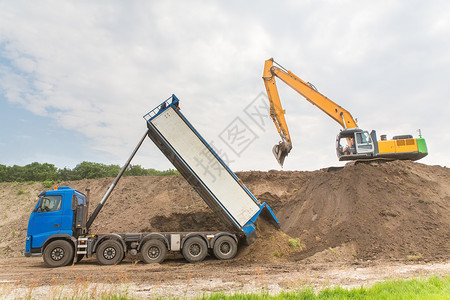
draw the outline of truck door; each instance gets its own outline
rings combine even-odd
[[[30,218],[28,235],[32,237],[32,243],[31,247],[36,248],[41,247],[45,240],[50,236],[54,234],[59,233],[61,229],[62,217],[62,195],[42,195],[39,201],[39,204],[32,214]]]
[[[372,155],[374,151],[374,147],[373,142],[368,132],[366,131],[362,131],[364,132],[359,132],[355,133],[356,141],[356,150],[357,154],[367,154],[372,153]]]

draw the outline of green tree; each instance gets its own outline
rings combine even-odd
[[[77,180],[86,178],[88,179],[108,177],[115,177],[119,172],[121,168],[117,165],[107,165],[99,163],[89,162],[84,161],[76,166],[72,171],[72,180]]]
[[[27,165],[23,167],[18,168],[22,168],[21,176],[15,181],[37,181],[56,180],[58,176],[57,169],[53,164],[33,162],[33,163]]]
[[[2,182],[7,181],[8,169],[8,167],[4,165],[0,164],[0,182]]]
[[[75,180],[111,177],[117,176],[121,168],[119,165],[107,165],[99,163],[89,162],[84,161],[72,169],[66,167],[62,169],[55,168],[54,164],[33,162],[33,163],[23,166],[14,165],[12,166],[0,165],[0,182],[8,182],[15,181],[19,182],[28,181],[43,181],[53,182],[57,180]],[[146,169],[139,165],[130,165],[123,176],[163,176],[179,174],[176,170],[172,169],[161,171],[150,168],[151,169]]]
[[[106,173],[106,177],[116,177],[120,171],[121,169],[122,168],[118,165],[104,165],[104,166]]]
[[[72,180],[73,174],[73,170],[66,167],[62,169],[58,169],[58,180],[66,181],[68,180]]]
[[[21,167],[17,165],[13,165],[13,166],[8,167],[7,172],[7,181],[24,181],[22,180],[23,174],[23,167]]]
[[[141,166],[139,165],[129,165],[129,166],[126,171],[125,170],[124,176],[144,176],[148,175],[148,171]]]

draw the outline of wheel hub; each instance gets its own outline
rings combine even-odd
[[[57,247],[58,248],[54,248],[51,252],[51,257],[54,261],[58,261],[62,259],[64,256],[64,249]]]
[[[229,243],[225,242],[221,244],[219,248],[221,253],[224,254],[228,254],[231,250],[231,245]]]
[[[159,257],[160,253],[160,249],[158,247],[154,246],[152,247],[150,247],[148,251],[148,256],[153,259],[155,259]]]
[[[116,249],[112,247],[109,247],[105,249],[103,253],[104,258],[109,260],[113,259],[116,255]]]
[[[193,244],[191,245],[190,245],[189,249],[189,253],[193,256],[198,256],[201,252],[201,246],[198,244]]]

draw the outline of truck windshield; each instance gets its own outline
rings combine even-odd
[[[61,202],[62,198],[63,197],[54,195],[55,196],[42,196],[40,200],[40,204],[38,210],[39,213],[46,212],[57,211],[61,209]]]

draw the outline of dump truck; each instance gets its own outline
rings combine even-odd
[[[262,214],[278,227],[279,223],[271,208],[265,203],[260,203],[180,111],[179,100],[174,94],[145,115],[147,129],[141,139],[93,212],[88,219],[89,196],[70,187],[56,187],[52,190],[41,192],[29,219],[25,250],[25,256],[42,256],[45,264],[50,267],[62,267],[79,261],[84,257],[94,256],[101,265],[112,265],[121,262],[127,254],[138,255],[144,263],[162,263],[168,251],[180,252],[188,262],[201,262],[211,252],[220,260],[232,259],[236,254],[239,243],[250,244],[256,239],[256,220]],[[90,230],[99,213],[146,137],[150,138],[223,223],[228,225],[229,231],[175,232],[117,233],[95,233]],[[176,205],[174,202],[167,205]]]

